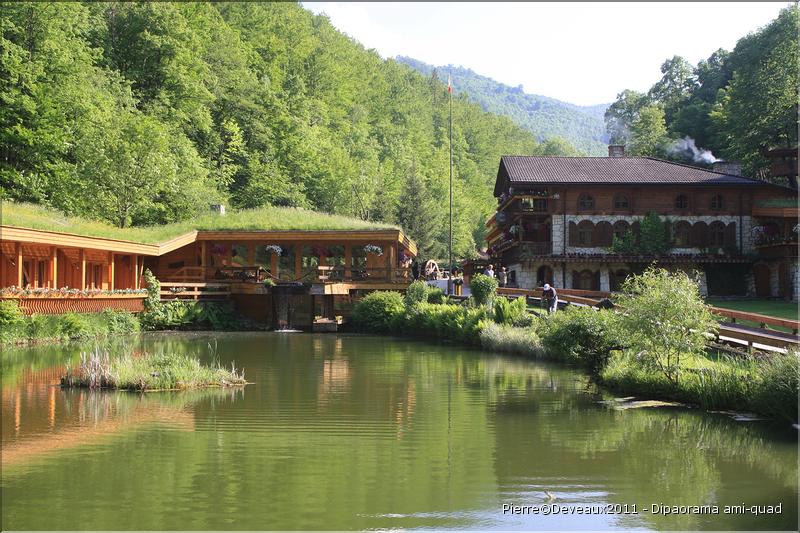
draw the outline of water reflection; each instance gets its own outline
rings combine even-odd
[[[219,335],[216,355],[225,365],[234,359],[254,384],[244,390],[138,394],[65,391],[53,386],[63,368],[77,358],[70,348],[54,354],[40,348],[2,362],[14,370],[3,389],[3,528],[61,529],[75,526],[66,517],[76,508],[83,509],[81,527],[95,529],[267,529],[462,528],[479,529],[640,528],[651,529],[789,529],[797,522],[796,434],[772,430],[767,424],[743,424],[697,411],[653,409],[615,411],[604,406],[583,375],[560,366],[545,365],[457,348],[391,339],[352,336],[251,334]],[[503,515],[503,503],[534,504],[547,502],[546,490],[561,504],[614,503],[629,504],[784,503],[780,517],[707,516],[535,516]],[[188,350],[210,360],[207,334],[147,336],[130,348],[140,350]],[[54,512],[37,512],[44,504]]]

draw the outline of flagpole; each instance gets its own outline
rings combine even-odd
[[[453,276],[452,240],[453,220],[453,153],[452,136],[453,132],[452,121],[452,88],[450,75],[448,75],[449,111],[449,164],[450,168],[449,183],[449,230],[448,253],[448,269],[450,274],[448,280],[448,294],[452,294],[453,290],[452,284]]]

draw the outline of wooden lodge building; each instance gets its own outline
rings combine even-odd
[[[609,146],[609,157],[570,157],[502,156],[493,194],[499,199],[496,212],[487,222],[489,252],[494,262],[509,269],[509,285],[525,288],[539,287],[546,282],[562,288],[615,291],[629,274],[641,271],[654,262],[667,268],[699,272],[702,292],[709,295],[743,295],[797,299],[800,283],[798,268],[798,190],[742,176],[738,165],[720,162],[711,170],[645,157],[625,157],[623,146]],[[669,250],[659,255],[642,255],[640,251],[612,253],[613,239],[624,239],[627,234],[639,242],[642,219],[651,212],[657,214],[665,224]]]
[[[154,244],[4,225],[0,225],[0,299],[16,299],[25,313],[97,312],[107,308],[141,311],[146,294],[143,272],[149,268],[160,281],[162,298],[230,299],[243,314],[260,321],[277,322],[272,294],[288,288],[294,310],[304,309],[305,317],[296,326],[310,326],[317,315],[333,321],[336,305],[362,290],[403,289],[410,281],[410,261],[417,253],[416,245],[398,229],[358,229],[348,230],[248,231],[236,230],[192,231],[162,243]],[[268,279],[272,279],[276,287],[269,287]]]

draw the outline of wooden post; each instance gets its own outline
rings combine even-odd
[[[349,242],[344,245],[345,262],[344,279],[348,280],[352,279],[352,246]]]
[[[17,287],[22,287],[24,279],[23,276],[23,259],[22,242],[16,242],[16,255],[17,277]]]
[[[132,254],[132,267],[134,279],[134,289],[140,289],[140,282],[138,272],[139,274],[139,256],[136,254]]]
[[[6,287],[6,277],[7,267],[6,262],[7,260],[0,249],[0,287]]]
[[[206,241],[200,241],[201,250],[200,265],[202,269],[201,279],[203,280],[207,279],[206,272],[207,274],[207,245]]]
[[[80,263],[81,261],[80,274],[81,277],[80,286],[81,291],[86,289],[86,279],[87,275],[86,268],[87,270],[86,256],[86,252],[85,248],[81,248],[80,253]]]
[[[303,245],[299,244],[295,246],[295,279],[298,280],[301,278],[302,265],[302,261]]]
[[[388,247],[386,258],[387,265],[388,269],[388,281],[394,281],[395,266],[396,262],[395,253],[395,248],[396,244],[390,243]]]
[[[115,265],[114,264],[114,253],[109,251],[108,256],[108,290],[114,290]]]
[[[50,278],[52,282],[52,287],[57,290],[58,286],[58,256],[57,258],[58,251],[56,247],[52,247],[51,250],[50,268],[51,272]]]
[[[279,268],[278,255],[274,253],[271,253],[270,260],[270,271],[273,277],[277,278],[279,275]]]

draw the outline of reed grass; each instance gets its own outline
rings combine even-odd
[[[115,389],[137,391],[172,390],[218,387],[244,386],[246,382],[243,370],[239,370],[232,364],[230,370],[217,364],[209,366],[201,363],[199,359],[185,354],[149,354],[137,355],[127,354],[117,358],[111,358],[108,353],[96,349],[95,351],[81,354],[81,361],[76,369],[68,371],[61,379],[61,386],[66,387],[81,387],[95,389]]]

